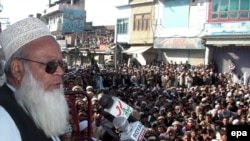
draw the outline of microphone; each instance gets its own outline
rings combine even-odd
[[[133,108],[118,98],[116,97],[112,97],[106,94],[102,94],[100,95],[102,96],[98,97],[99,101],[99,103],[103,108],[102,115],[103,113],[104,117],[108,119],[112,122],[114,118],[118,116],[122,116],[126,118],[130,122],[134,122],[138,120],[132,115],[131,114],[133,110]]]
[[[118,98],[117,97],[113,97],[103,93],[100,93],[98,96],[98,100],[100,105],[102,106],[101,113],[102,114],[104,118],[102,124],[102,125],[107,132],[112,136],[117,139],[120,139],[121,132],[124,138],[140,138],[135,135],[134,136],[134,137],[131,134],[127,135],[128,130],[130,132],[128,133],[133,133],[133,129],[131,132],[131,129],[125,129],[126,126],[127,128],[133,127],[134,130],[136,126],[138,128],[136,132],[140,131],[139,132],[140,134],[141,130],[141,127],[145,127],[138,121],[139,120],[132,115],[133,108]],[[121,122],[124,122],[124,126],[122,129]],[[123,116],[123,120],[118,119]],[[115,122],[116,127],[115,127],[113,122]],[[129,124],[129,126],[126,125]],[[131,126],[130,125],[131,122]],[[118,128],[119,126],[119,130]]]
[[[141,122],[137,121],[130,123],[128,121],[126,117],[122,116],[118,116],[114,118],[113,123],[114,127],[118,130],[121,131],[120,136],[120,140],[123,141],[140,141],[147,140],[144,137],[147,131],[147,130]]]

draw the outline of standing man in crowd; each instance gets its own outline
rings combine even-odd
[[[64,96],[62,75],[65,73],[62,67],[62,56],[59,44],[57,42],[44,23],[40,20],[36,18],[26,18],[10,26],[0,34],[0,44],[3,49],[6,61],[5,68],[6,82],[0,89],[0,141],[60,141],[59,136],[65,133],[68,122],[68,106]]]
[[[235,61],[229,60],[229,72],[234,72],[236,68],[236,66],[234,62]]]

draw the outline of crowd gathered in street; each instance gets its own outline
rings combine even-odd
[[[92,67],[92,65],[76,66],[65,65],[64,83],[65,91],[85,91],[92,100],[92,110],[93,114],[91,119],[93,131],[93,138],[97,140],[117,140],[108,135],[106,131],[102,125],[102,121],[104,117],[99,110],[102,107],[98,103],[97,95],[103,93],[117,97],[129,105],[134,109],[133,114],[147,129],[145,137],[148,141],[210,141],[214,140],[221,141],[227,141],[226,129],[227,125],[246,125],[250,124],[250,113],[249,109],[250,99],[250,93],[248,84],[241,83],[240,78],[235,81],[235,73],[229,70],[227,73],[218,73],[215,66],[212,63],[206,66],[202,64],[193,66],[187,63],[177,63],[170,61],[169,63],[161,62],[153,62],[143,66],[132,64],[118,64],[116,67],[112,66],[107,66],[103,68]],[[88,102],[85,95],[75,95],[75,104],[78,116],[80,129],[83,136],[87,134],[87,124]],[[71,127],[67,135],[64,136],[64,140],[74,140],[74,134],[75,126],[72,122]]]

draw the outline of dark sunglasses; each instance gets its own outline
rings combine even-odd
[[[59,65],[62,69],[63,67],[63,61],[50,61],[46,63],[36,61],[24,58],[19,58],[17,59],[33,62],[38,63],[46,66],[45,71],[50,74],[53,74],[56,70]]]

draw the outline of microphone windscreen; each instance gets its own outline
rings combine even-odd
[[[120,116],[116,117],[115,117],[113,121],[113,124],[115,128],[123,132],[125,132],[129,131],[129,127],[130,128],[128,120],[127,121],[126,117]]]
[[[111,96],[105,94],[103,95],[102,96],[99,100],[99,104],[104,108],[108,108],[107,109],[111,107],[112,106],[114,102]]]

